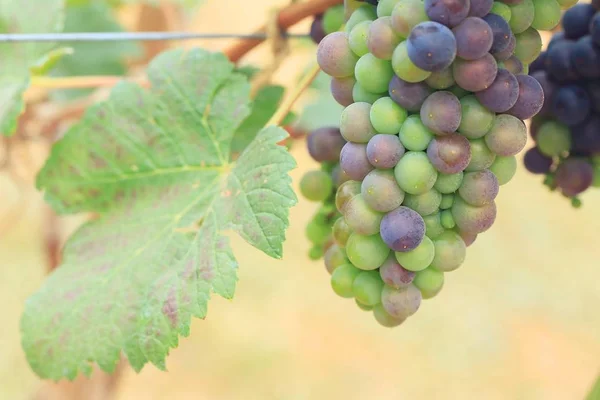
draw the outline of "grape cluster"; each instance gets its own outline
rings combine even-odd
[[[528,131],[523,121],[535,115],[543,105],[543,90],[537,80],[527,74],[528,65],[540,55],[542,44],[538,29],[550,29],[559,23],[561,5],[553,0],[381,0],[375,6],[365,3],[353,12],[342,30],[327,35],[319,44],[317,58],[321,69],[331,77],[331,95],[345,108],[341,116],[340,133],[347,142],[341,150],[339,164],[350,180],[340,185],[335,196],[335,204],[341,216],[335,223],[333,230],[334,245],[330,247],[325,258],[333,290],[342,297],[353,298],[362,310],[371,310],[381,326],[398,326],[419,309],[422,300],[434,297],[442,289],[445,273],[456,270],[464,261],[467,247],[472,244],[478,235],[491,227],[496,217],[495,199],[500,186],[510,181],[516,170],[516,156],[526,145]]]
[[[321,165],[320,169],[309,171],[305,173],[300,182],[300,192],[307,200],[321,203],[320,207],[307,226],[306,235],[313,246],[309,252],[309,257],[314,260],[319,259],[326,255],[325,260],[331,253],[330,249],[334,243],[332,235],[332,227],[334,223],[340,216],[335,204],[335,194],[339,186],[349,179],[339,165],[340,152],[346,143],[338,127],[323,127],[310,132],[307,136],[307,145],[310,156]]]
[[[600,188],[600,1],[596,1],[591,4],[579,4],[565,11],[562,22],[563,30],[553,36],[546,50],[531,64],[530,75],[540,82],[546,98],[544,106],[531,122],[530,131],[536,145],[527,151],[524,158],[524,165],[532,173],[545,175],[545,183],[553,190],[557,189],[577,207],[582,204],[578,196],[592,186]]]

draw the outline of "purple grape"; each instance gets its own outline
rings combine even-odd
[[[505,49],[501,51],[494,53],[493,56],[499,61],[504,61],[508,59],[512,56],[513,56],[516,45],[516,39],[515,35],[511,33],[509,43]]]
[[[407,82],[394,75],[389,84],[389,95],[395,102],[405,109],[412,112],[419,111],[424,101],[432,92],[431,88],[426,84],[424,82],[412,83]]]
[[[319,44],[321,41],[326,35],[326,33],[323,27],[323,24],[322,15],[316,15],[311,25],[310,32],[310,36],[314,43]]]
[[[401,39],[392,28],[391,23],[391,17],[387,16],[385,17],[379,18],[372,22],[369,28],[367,40],[367,45],[370,52],[377,58],[387,60],[391,60],[393,52]]]
[[[394,168],[405,152],[405,148],[401,143],[397,135],[378,134],[371,138],[367,145],[367,157],[370,163],[375,167],[381,169],[389,169]]]
[[[468,91],[477,92],[488,88],[494,81],[496,77],[498,69],[497,63],[493,56],[489,53],[478,59],[469,61],[468,60],[456,59],[453,65],[453,76],[457,84],[462,88]]]
[[[579,151],[590,151],[596,153],[600,153],[600,130],[600,115],[595,114],[582,124],[571,130],[572,136],[572,150]]]
[[[445,26],[439,23],[431,21],[427,21],[418,24],[412,30],[406,42],[408,55],[413,64],[426,71],[440,71],[451,65],[456,56],[457,47],[457,43],[452,31]]]
[[[470,0],[470,8],[468,16],[483,17],[488,14],[491,10],[493,5],[493,0]]]
[[[595,8],[590,4],[584,4],[580,3],[572,7],[565,12],[562,19],[562,26],[566,38],[575,40],[587,34],[589,30],[590,23],[596,12]]]
[[[497,155],[504,156],[512,156],[517,154],[525,147],[527,140],[527,129],[525,125],[520,119],[508,114],[499,114],[496,118],[490,130],[484,138],[486,144],[491,151]]]
[[[340,157],[340,165],[342,169],[352,180],[361,181],[365,178],[368,173],[375,168],[369,163],[366,152],[367,145],[347,142],[342,149]]]
[[[426,13],[431,20],[450,27],[453,27],[457,25],[465,19],[469,13],[470,7],[470,0],[425,0],[424,4]]]
[[[465,173],[463,179],[459,192],[460,197],[467,203],[473,206],[481,207],[494,201],[498,194],[499,190],[499,183],[497,178],[491,171],[486,169],[486,170]]]
[[[467,60],[474,60],[483,57],[491,48],[493,41],[493,33],[491,28],[483,19],[476,17],[468,17],[455,27],[452,30],[456,39],[457,51],[456,55],[461,58]]]
[[[550,114],[551,106],[551,101],[555,88],[554,84],[549,80],[548,76],[545,71],[537,71],[530,75],[535,78],[538,82],[542,88],[544,95],[544,103],[541,109],[537,115],[545,116]]]
[[[393,252],[379,269],[380,275],[384,283],[389,286],[397,289],[406,288],[412,283],[416,275],[416,273],[405,269],[398,263]]]
[[[341,105],[346,107],[354,102],[353,95],[353,89],[356,81],[352,76],[347,78],[332,78],[330,85],[330,90],[334,99]]]
[[[544,92],[539,82],[533,77],[528,75],[522,75],[517,75],[517,80],[519,84],[519,96],[513,107],[506,112],[522,120],[525,120],[530,118],[537,114],[542,108],[544,101]]]
[[[324,72],[330,76],[339,78],[353,76],[358,57],[354,54],[350,48],[347,36],[344,32],[335,32],[326,36],[320,43],[317,50],[317,60],[319,65]]]
[[[382,220],[380,228],[380,234],[382,239],[392,250],[402,252],[407,252],[416,248],[423,240],[425,233],[425,224],[423,218],[415,211],[407,207],[401,206],[385,215]]]
[[[494,82],[486,89],[475,93],[475,95],[481,104],[490,110],[497,113],[505,112],[514,106],[519,96],[519,86],[517,78],[511,73],[505,69],[499,69]]]
[[[587,92],[580,85],[568,85],[558,88],[555,92],[551,101],[551,107],[552,115],[556,117],[559,121],[571,126],[583,123],[591,111],[591,102]]]
[[[361,185],[361,190],[362,196],[369,207],[376,211],[383,212],[389,212],[399,207],[402,203],[405,197],[404,192],[400,188],[391,170],[373,170],[366,176]]]
[[[321,127],[308,134],[307,139],[307,145],[309,153],[314,160],[321,163],[324,162],[337,162],[339,159],[341,151],[347,141],[342,136],[340,130],[336,127]]]
[[[466,247],[468,247],[472,245],[476,240],[477,238],[477,234],[470,233],[466,232],[458,231],[459,235],[460,235],[464,242]]]
[[[406,288],[400,289],[395,289],[389,286],[384,286],[381,297],[381,304],[388,314],[397,319],[404,319],[410,317],[419,309],[422,299],[422,293],[413,285],[411,285]]]
[[[439,172],[446,174],[453,174],[463,171],[468,165],[471,159],[470,143],[467,138],[459,134],[450,134],[450,135],[435,137],[430,143],[427,150],[427,154],[430,161]]]
[[[520,59],[513,55],[503,62],[504,68],[515,75],[517,75],[522,74],[524,70],[524,66]]]
[[[483,17],[483,20],[488,23],[492,30],[493,34],[493,43],[489,53],[493,53],[492,54],[500,52],[506,49],[509,44],[512,33],[510,27],[504,18],[496,14],[490,13]]]
[[[456,196],[452,209],[452,215],[459,230],[466,233],[477,234],[487,231],[493,224],[496,218],[497,210],[495,202],[492,202],[480,207],[473,206],[465,202],[460,196]]]
[[[546,65],[546,71],[553,80],[557,82],[567,82],[577,80],[578,75],[572,62],[571,52],[573,51],[572,41],[566,40],[561,40],[556,42],[553,46],[549,46],[547,50]]]
[[[592,41],[591,36],[587,35],[578,40],[573,46],[571,53],[571,61],[574,68],[581,77],[588,79],[596,79],[600,78],[600,49]]]
[[[563,194],[569,197],[575,196],[583,192],[591,186],[594,176],[594,171],[591,164],[584,160],[575,158],[570,158],[558,165],[555,175],[555,183],[561,190]]]
[[[529,74],[532,75],[536,72],[545,70],[545,66],[547,57],[547,52],[544,51],[540,53],[540,54],[529,66]]]
[[[552,165],[552,159],[541,153],[537,147],[528,149],[524,156],[524,165],[526,169],[530,172],[534,174],[545,174],[549,172]]]
[[[437,91],[430,95],[424,102],[420,111],[420,116],[424,125],[433,132],[439,135],[445,135],[455,132],[458,128],[460,124],[462,116],[460,102],[455,95],[448,91]]]
[[[587,82],[586,87],[590,100],[592,104],[592,108],[596,113],[600,113],[600,81],[594,81],[592,82]]]

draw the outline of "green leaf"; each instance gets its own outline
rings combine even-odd
[[[9,136],[15,132],[17,120],[24,108],[23,94],[29,85],[29,68],[37,63],[55,44],[44,42],[26,42],[0,44],[0,54],[2,54],[2,62],[0,66],[0,133]],[[28,0],[24,1],[6,0],[0,0],[0,33],[51,33],[58,32],[62,29],[63,17],[63,0]]]
[[[117,75],[124,75],[127,70],[125,63],[126,59],[138,56],[143,52],[138,42],[124,41],[114,42],[68,42],[64,44],[73,48],[73,54],[62,58],[52,72],[53,76]],[[105,2],[93,2],[89,4],[67,7],[64,32],[72,33],[79,32],[124,32],[123,28],[115,18],[114,12]],[[54,91],[51,96],[56,100],[70,100],[91,93],[91,89],[66,90]]]
[[[600,376],[595,382],[589,394],[587,395],[586,400],[600,400]]]
[[[238,153],[244,150],[256,136],[262,127],[265,126],[270,119],[275,113],[283,97],[284,89],[282,86],[265,86],[259,90],[256,94],[252,104],[252,111],[235,133],[231,149],[232,153]]]
[[[234,72],[234,66],[221,54],[195,49],[188,52],[176,50],[163,53],[150,64],[148,71],[151,90],[124,82],[114,87],[108,100],[95,106],[54,146],[49,159],[38,177],[38,186],[59,212],[102,211],[100,218],[83,226],[69,241],[64,250],[63,264],[53,272],[41,289],[27,301],[21,324],[23,346],[32,369],[43,378],[73,378],[81,372],[88,374],[94,361],[105,371],[113,370],[122,351],[137,372],[149,361],[162,370],[169,350],[177,346],[179,335],[189,335],[191,316],[205,318],[211,292],[230,299],[235,289],[237,263],[223,231],[233,229],[249,243],[272,257],[281,258],[290,207],[297,202],[288,172],[295,167],[295,161],[285,148],[276,144],[288,135],[282,128],[274,127],[264,128],[234,163],[230,158],[230,148],[234,133],[249,113],[249,84],[244,76]]]

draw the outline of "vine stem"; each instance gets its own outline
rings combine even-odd
[[[280,125],[288,114],[292,107],[302,94],[310,85],[315,79],[318,75],[321,70],[317,63],[303,78],[294,90],[289,97],[287,97],[267,124],[268,125]]]
[[[111,87],[115,85],[119,82],[126,79],[137,83],[142,86],[146,87],[150,84],[145,77],[130,78],[119,76],[90,76],[68,77],[46,77],[36,76],[31,78],[31,86],[46,89],[75,89],[90,88]],[[323,12],[332,6],[338,4],[342,4],[344,0],[310,0],[303,2],[290,4],[279,12],[277,19],[279,27],[284,30],[298,23],[306,18]],[[224,54],[233,62],[236,63],[246,54],[265,41],[267,28],[264,24],[261,28],[253,33],[262,37],[253,39],[240,39],[230,47],[224,50]]]

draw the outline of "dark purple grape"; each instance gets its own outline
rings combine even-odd
[[[321,41],[326,35],[326,33],[323,27],[323,24],[322,15],[316,15],[311,25],[310,32],[310,36],[313,41],[315,44],[319,44]]]
[[[423,240],[425,233],[425,224],[423,218],[415,211],[407,207],[401,206],[385,215],[381,221],[380,232],[381,238],[392,250],[402,252],[407,252],[416,248]]]
[[[354,102],[353,95],[353,90],[356,80],[352,77],[345,78],[332,78],[330,85],[330,90],[334,99],[342,106],[346,107]]]
[[[581,77],[589,79],[596,79],[600,78],[600,50],[592,41],[591,36],[587,35],[578,40],[573,46],[571,53],[571,61],[576,71]]]
[[[528,149],[524,156],[524,164],[526,169],[530,172],[534,174],[545,174],[549,172],[552,165],[552,159],[541,153],[537,147]]]
[[[430,20],[440,23],[449,27],[453,27],[457,25],[465,19],[469,13],[470,7],[470,0],[425,0],[424,4],[426,13]]]
[[[389,257],[379,269],[380,275],[384,283],[389,286],[397,289],[406,288],[412,283],[417,273],[405,269],[398,263],[393,253],[391,253]]]
[[[400,159],[405,154],[405,149],[401,143],[397,135],[378,134],[371,138],[367,145],[367,157],[369,161],[374,167],[382,169],[389,169],[394,168]]]
[[[456,55],[461,58],[467,60],[474,60],[483,57],[491,48],[493,41],[493,33],[489,25],[483,19],[476,17],[468,17],[451,30],[456,38],[457,51]]]
[[[427,154],[430,161],[439,172],[446,174],[453,174],[463,171],[468,165],[471,159],[470,143],[467,138],[459,134],[450,134],[450,135],[435,137],[430,143],[427,150]]]
[[[432,90],[425,82],[411,83],[407,82],[394,75],[389,84],[389,95],[395,102],[405,109],[412,112],[419,111],[424,101],[431,94]]]
[[[475,94],[480,103],[490,110],[497,113],[507,112],[517,101],[519,94],[519,86],[517,78],[511,73],[505,69],[499,69],[495,80],[488,88],[478,92]]]
[[[548,46],[546,62],[546,71],[553,80],[557,82],[565,82],[577,80],[578,75],[572,62],[571,54],[573,47],[573,42],[568,40],[560,40],[550,48]]]
[[[513,107],[506,112],[522,120],[529,119],[538,113],[542,107],[544,102],[544,92],[539,82],[534,77],[527,75],[521,75],[517,75],[517,80],[519,84],[519,95],[517,100]]]
[[[572,150],[579,151],[590,151],[596,153],[600,153],[600,115],[594,114],[582,124],[576,127],[571,130],[572,136]]]
[[[456,131],[460,125],[462,116],[461,109],[461,105],[459,100],[455,95],[448,91],[438,91],[431,94],[424,102],[420,111],[420,116],[424,125],[436,134],[440,135],[444,135],[452,133]]]
[[[591,4],[580,3],[565,11],[562,20],[562,26],[566,38],[575,40],[587,34],[589,30],[590,23],[596,11]]]
[[[386,17],[378,18],[370,24],[367,40],[367,45],[370,52],[377,58],[387,60],[391,60],[393,52],[401,39],[392,28],[391,23],[391,17],[387,16]]]
[[[600,114],[600,81],[595,81],[593,82],[587,82],[586,87],[592,106],[593,111]]]
[[[496,14],[490,13],[483,17],[483,20],[488,23],[492,30],[493,34],[493,43],[490,50],[492,54],[500,52],[506,49],[509,44],[512,33],[510,27],[504,18]]]
[[[543,71],[537,71],[530,75],[539,82],[544,94],[544,103],[541,110],[537,115],[545,116],[550,114],[551,106],[551,102],[555,88],[554,84],[548,79],[548,75]]]
[[[596,13],[594,17],[592,19],[590,23],[590,34],[593,42],[598,46],[600,46],[600,14]],[[596,9],[598,9],[597,6]]]
[[[577,125],[585,121],[591,110],[591,102],[587,92],[581,86],[572,84],[558,88],[553,96],[551,104],[552,115],[565,124],[570,126]]]
[[[489,13],[492,8],[493,4],[493,0],[470,0],[470,8],[468,16],[483,17]]]
[[[563,31],[560,31],[553,34],[548,44],[546,51],[547,51],[556,44],[566,40],[565,36]]]
[[[367,145],[347,142],[342,149],[340,157],[340,165],[343,171],[353,180],[362,181],[370,171],[375,168],[369,163],[366,152]]]
[[[523,74],[524,70],[524,66],[520,59],[513,55],[503,62],[504,68],[515,75]]]
[[[453,65],[453,76],[457,84],[462,88],[468,91],[477,92],[488,88],[493,82],[495,80],[498,69],[496,61],[492,55],[488,53],[486,55],[476,60],[469,61],[460,59],[456,59]]]
[[[440,71],[451,65],[456,56],[457,43],[452,31],[445,26],[439,23],[431,21],[427,21],[418,24],[413,28],[406,42],[408,55],[413,64],[426,71]]]
[[[540,71],[545,71],[545,65],[547,56],[547,52],[541,52],[539,56],[529,65],[529,74],[532,75],[537,72]]]
[[[492,55],[499,61],[504,61],[508,59],[512,56],[513,56],[516,45],[516,39],[515,35],[511,32],[510,39],[508,46],[503,50],[495,53]]]
[[[322,127],[313,131],[307,135],[307,145],[309,153],[314,160],[321,163],[324,162],[338,162],[342,148],[346,144],[346,140],[341,135],[339,128],[335,127]]]
[[[592,0],[591,3],[593,7],[597,10],[600,10],[600,0]]]
[[[594,176],[594,171],[592,165],[588,162],[584,160],[575,158],[571,158],[564,161],[557,167],[555,175],[555,183],[561,190],[563,194],[569,197],[575,196],[583,192],[591,186]]]

